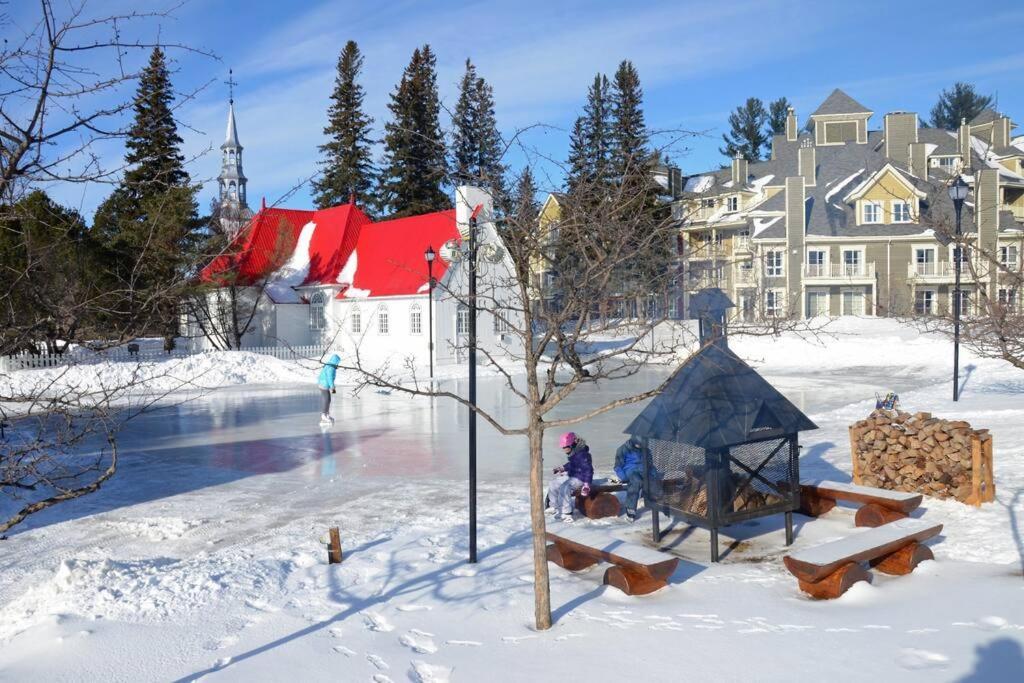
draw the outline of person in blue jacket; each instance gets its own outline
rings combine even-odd
[[[334,354],[328,359],[327,363],[320,372],[318,380],[318,385],[320,389],[322,410],[321,419],[321,423],[331,424],[335,420],[330,416],[331,396],[335,391],[335,383],[337,367],[340,362],[340,355]]]
[[[573,432],[567,432],[560,437],[560,445],[567,458],[567,463],[553,469],[554,479],[549,483],[548,500],[555,513],[556,520],[572,521],[572,516],[575,505],[575,495],[578,490],[584,496],[589,495],[593,477],[593,467],[591,454],[584,440]]]
[[[615,459],[614,472],[618,479],[627,484],[626,507],[626,514],[630,521],[636,521],[638,501],[643,484],[643,464],[642,445],[638,437],[631,436],[617,450]],[[645,490],[645,500],[648,494]]]

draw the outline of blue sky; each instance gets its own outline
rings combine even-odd
[[[184,92],[210,84],[179,110],[192,177],[205,183],[200,203],[205,207],[214,195],[219,156],[212,152],[223,140],[227,103],[226,72],[233,67],[238,84],[235,95],[240,140],[244,146],[250,205],[273,203],[315,171],[338,52],[348,38],[356,40],[366,57],[362,82],[367,93],[366,106],[379,131],[387,118],[387,100],[416,46],[430,42],[438,56],[439,85],[444,103],[453,107],[464,60],[469,56],[494,88],[499,125],[507,136],[530,126],[508,157],[512,167],[533,163],[545,190],[561,182],[559,162],[565,158],[569,127],[581,108],[588,84],[597,70],[611,74],[621,59],[631,59],[638,68],[644,86],[647,123],[652,129],[694,131],[675,146],[670,157],[688,173],[716,167],[724,161],[718,150],[729,112],[751,95],[767,100],[787,95],[802,120],[837,86],[876,112],[871,127],[880,127],[882,113],[895,110],[916,111],[926,119],[939,91],[959,79],[975,83],[982,92],[998,94],[999,109],[1024,121],[1024,50],[1019,40],[1024,23],[1024,3],[1013,0],[976,5],[945,1],[833,2],[826,0],[649,1],[641,3],[534,0],[436,3],[419,1],[344,2],[191,0],[177,10],[174,19],[144,24],[142,38],[185,43],[214,51],[218,59],[175,53],[175,87]],[[108,188],[52,187],[57,198],[90,214]],[[141,5],[120,0],[91,0],[90,13]],[[310,207],[308,183],[284,203],[297,208]],[[102,151],[115,160],[122,151],[111,145]]]

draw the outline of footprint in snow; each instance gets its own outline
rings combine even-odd
[[[403,612],[424,611],[429,611],[433,608],[431,606],[423,605],[401,605],[397,607],[398,610]]]
[[[412,662],[412,670],[409,676],[417,683],[449,683],[453,669],[454,668],[441,665],[435,665],[416,660]]]
[[[451,575],[459,577],[475,577],[477,574],[477,570],[473,568],[465,567],[460,567],[451,571]],[[532,576],[531,579],[532,582]]]
[[[406,634],[400,637],[399,642],[405,646],[420,654],[432,654],[437,652],[437,647],[432,639],[433,635],[416,629],[412,629]]]
[[[581,638],[585,635],[581,633],[570,633],[568,634],[561,635],[555,638],[556,641],[564,641],[573,638]]]
[[[390,632],[394,630],[394,627],[382,616],[376,613],[368,613],[364,615],[364,620],[366,625],[369,630],[377,632]]]
[[[367,654],[366,659],[376,668],[381,671],[385,671],[390,668],[388,664],[380,656],[373,654]]]
[[[389,677],[385,675],[381,674],[375,674],[371,679],[376,683],[393,683],[393,680]]]
[[[331,637],[336,638],[342,638],[343,630],[338,626],[333,626],[328,631]]]
[[[527,635],[525,636],[503,636],[501,641],[511,644],[515,645],[522,641],[537,638],[537,636],[533,635]]]
[[[1007,619],[997,616],[989,616],[978,620],[977,627],[987,630],[999,630],[1007,627],[1009,623]]]
[[[357,653],[353,650],[341,645],[332,647],[333,651],[344,655],[347,657],[351,657],[356,655]]]
[[[444,642],[446,645],[465,646],[471,646],[476,647],[482,645],[482,643],[478,641],[460,640],[448,640]]]
[[[896,661],[901,666],[907,669],[917,670],[935,668],[943,668],[948,664],[949,658],[942,654],[925,650],[913,649],[903,649]]]

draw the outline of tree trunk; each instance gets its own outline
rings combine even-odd
[[[232,327],[231,332],[235,350],[241,349],[241,342],[242,332],[239,328],[238,311],[238,304],[236,288],[233,286],[229,288],[230,296],[231,324]]]
[[[528,435],[530,455],[530,496],[531,528],[533,539],[534,580],[535,594],[535,623],[537,630],[545,630],[550,628],[552,624],[547,554],[546,549],[546,529],[544,511],[543,446],[543,431],[539,420],[531,420]]]

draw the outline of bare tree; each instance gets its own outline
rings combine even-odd
[[[7,14],[0,14],[0,23],[7,38],[0,50],[0,314],[0,357],[28,348],[61,351],[78,344],[96,350],[122,343],[151,326],[184,289],[185,278],[177,276],[156,286],[140,286],[138,275],[157,254],[155,234],[142,244],[120,276],[106,269],[78,215],[60,208],[38,190],[65,183],[113,183],[123,168],[102,163],[100,144],[125,137],[125,118],[145,55],[155,46],[208,54],[184,46],[144,40],[140,37],[170,14],[164,11],[93,15],[85,1],[58,4],[39,0],[36,14],[16,25]],[[0,447],[0,533],[36,512],[96,490],[117,470],[116,435],[121,425],[159,397],[154,396],[127,410],[123,402],[135,399],[144,371],[137,363],[128,379],[102,387],[78,385],[73,367],[32,380],[0,366],[0,421],[11,421]],[[167,207],[156,201],[146,209],[158,220]],[[195,95],[179,96],[179,104]]]

